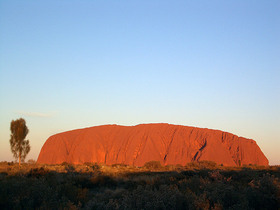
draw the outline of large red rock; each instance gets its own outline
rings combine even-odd
[[[134,126],[105,125],[75,130],[61,133],[51,136],[45,143],[42,148],[37,161],[38,163],[55,164],[59,164],[65,162],[76,164],[81,164],[87,162],[95,162],[109,164],[121,163],[131,165],[142,166],[147,162],[152,160],[159,161],[164,165],[173,164],[179,164],[184,165],[189,162],[207,160],[229,166],[235,166],[240,164],[247,164],[268,165],[268,160],[258,146],[254,140],[243,138],[223,131],[168,124],[143,124]]]

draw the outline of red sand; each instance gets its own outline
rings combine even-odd
[[[268,160],[258,146],[254,140],[243,138],[223,131],[168,124],[143,124],[135,126],[105,125],[64,132],[51,136],[45,143],[42,148],[37,161],[38,163],[55,164],[59,164],[65,162],[76,164],[82,164],[86,162],[94,162],[110,164],[121,163],[131,165],[141,166],[151,160],[160,161],[162,165],[179,164],[184,165],[189,162],[207,160],[214,161],[218,164],[222,164],[226,166],[235,166],[240,164],[247,164],[268,165]]]

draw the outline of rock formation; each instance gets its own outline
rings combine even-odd
[[[114,164],[121,163],[131,165],[141,166],[151,160],[160,161],[162,165],[177,164],[185,165],[189,162],[207,160],[228,166],[233,166],[247,164],[268,165],[268,160],[258,146],[254,140],[243,138],[223,131],[192,127],[166,124],[141,124],[136,126],[105,125],[64,132],[51,136],[45,143],[42,148],[37,161],[38,163],[55,164],[59,164],[65,162],[76,164],[82,164],[86,162],[95,162],[109,164]]]

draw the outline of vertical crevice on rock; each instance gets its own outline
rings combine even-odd
[[[207,145],[207,139],[205,138],[203,143],[199,150],[198,150],[192,159],[192,161],[198,161],[202,155],[202,153],[204,149]]]
[[[174,139],[174,137],[178,129],[176,127],[171,137],[171,139],[166,150],[163,162],[165,163],[163,164],[165,164],[167,156],[168,156],[170,148]]]

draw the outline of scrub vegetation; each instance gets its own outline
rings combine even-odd
[[[280,166],[270,166],[266,167],[256,166],[229,167],[219,166],[212,162],[207,161],[190,163],[185,166],[178,165],[174,166],[161,166],[159,162],[154,161],[146,163],[143,167],[128,166],[123,164],[107,165],[92,163],[86,163],[82,165],[73,165],[65,163],[58,165],[39,165],[31,161],[24,163],[20,166],[14,163],[0,162],[0,209],[280,209]]]

